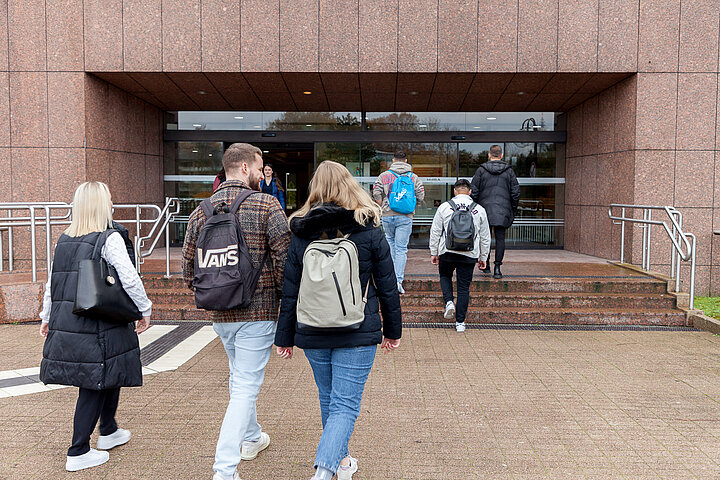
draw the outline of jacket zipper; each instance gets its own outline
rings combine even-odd
[[[353,277],[352,262],[350,258],[350,254],[344,246],[339,247],[346,251],[347,256],[348,254],[348,259],[350,274],[350,284],[352,297],[353,305],[357,305],[355,298],[353,282],[352,281]]]
[[[347,314],[340,288],[338,280],[335,272],[333,270],[332,274],[336,287],[337,292],[342,310],[343,312],[343,316],[347,316]]]

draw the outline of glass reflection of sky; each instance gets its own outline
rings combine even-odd
[[[555,112],[366,112],[368,130],[421,131],[517,131],[521,130],[550,131],[555,130]],[[360,112],[290,112],[210,111],[179,111],[178,116],[178,130],[282,130],[359,130]],[[358,119],[358,124],[349,124],[338,121],[341,117]]]

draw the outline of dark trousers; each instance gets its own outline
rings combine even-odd
[[[504,256],[505,250],[505,240],[506,228],[499,226],[491,226],[491,232],[495,239],[495,257],[494,264],[502,264]],[[489,266],[490,253],[488,253],[487,261]]]
[[[453,300],[453,281],[452,283],[453,272],[456,272],[457,278],[457,291],[456,314],[455,313],[456,322],[464,323],[469,304],[469,290],[473,275],[476,263],[467,263],[444,259],[440,255],[439,268],[440,282],[443,295],[443,301],[446,303]]]
[[[68,456],[77,456],[87,453],[90,449],[90,438],[100,418],[100,435],[110,435],[118,429],[115,416],[119,400],[120,388],[101,390],[91,390],[80,387],[74,416],[72,445],[68,450]]]

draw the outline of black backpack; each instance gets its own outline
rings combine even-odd
[[[199,204],[208,219],[200,231],[196,246],[193,285],[197,307],[208,310],[225,310],[247,308],[250,304],[262,269],[268,256],[266,252],[258,268],[254,268],[237,216],[238,208],[243,201],[256,192],[248,189],[243,189],[228,208],[226,204],[222,204],[217,212],[208,198]]]
[[[460,208],[455,204],[453,200],[449,200],[448,202],[453,212],[448,225],[446,239],[446,248],[450,251],[471,251],[474,249],[475,229],[475,224],[472,212],[477,205],[474,201],[468,208]]]

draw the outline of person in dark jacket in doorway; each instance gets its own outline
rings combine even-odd
[[[348,444],[359,412],[364,386],[373,364],[378,344],[389,352],[399,346],[401,334],[401,309],[396,277],[388,243],[380,227],[381,209],[353,178],[345,167],[335,162],[325,161],[319,165],[310,184],[309,196],[305,205],[291,217],[290,228],[292,235],[286,266],[279,320],[275,340],[278,355],[291,359],[294,345],[302,348],[312,368],[319,393],[323,433],[318,446],[314,464],[316,468],[314,480],[330,480],[336,472],[338,480],[350,480],[358,468],[357,460],[349,455]],[[300,328],[297,323],[298,294],[303,273],[303,259],[306,249],[311,242],[320,238],[336,238],[344,235],[357,246],[360,285],[367,290],[363,321],[358,329],[350,331],[334,331]]]
[[[485,209],[490,227],[495,238],[494,278],[502,278],[500,267],[504,258],[505,246],[505,232],[512,224],[514,220],[514,211],[518,206],[520,195],[520,188],[516,177],[510,165],[502,161],[503,155],[501,145],[491,145],[489,152],[489,161],[480,165],[471,181],[472,191],[471,198]],[[490,274],[489,259],[488,253],[487,263],[483,273]]]
[[[44,296],[40,332],[45,338],[39,378],[43,383],[77,386],[79,391],[74,418],[72,444],[67,453],[66,468],[70,472],[105,464],[109,458],[108,450],[128,442],[131,435],[130,431],[118,427],[115,417],[121,387],[142,386],[142,372],[138,334],[146,330],[150,325],[151,303],[128,254],[127,246],[120,233],[113,229],[111,196],[107,186],[100,182],[85,182],[75,192],[72,211],[72,223],[58,241]],[[102,258],[115,268],[123,287],[143,315],[137,326],[132,322],[120,324],[74,314],[73,308],[77,286],[79,260],[92,258],[96,241]],[[90,437],[100,419],[100,434],[97,444],[97,450],[90,448]]]

